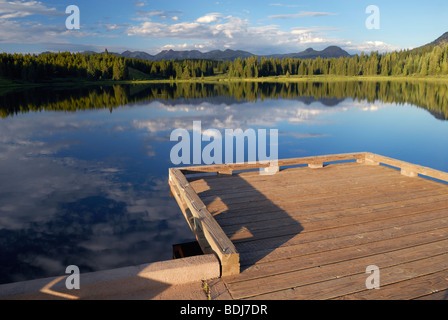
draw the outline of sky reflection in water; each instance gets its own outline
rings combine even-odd
[[[415,106],[353,99],[296,97],[291,99],[269,99],[253,102],[226,97],[218,96],[205,99],[184,99],[143,101],[114,109],[112,113],[107,109],[89,110],[68,113],[46,111],[21,114],[0,119],[0,284],[63,274],[67,265],[76,264],[82,273],[169,259],[172,255],[172,244],[190,241],[194,239],[174,199],[170,198],[167,180],[171,149],[175,142],[168,141],[171,131],[177,128],[191,129],[193,121],[201,120],[203,130],[210,128],[220,129],[279,128],[279,158],[286,158],[363,151],[368,151],[448,171],[448,121],[438,119],[429,112]]]

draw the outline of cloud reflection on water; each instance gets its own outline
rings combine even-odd
[[[171,244],[192,240],[193,236],[174,200],[170,198],[167,180],[171,143],[168,138],[172,130],[179,128],[192,129],[193,121],[201,120],[203,130],[210,128],[220,129],[279,128],[280,149],[295,147],[294,157],[311,151],[297,140],[312,140],[315,145],[333,135],[329,127],[340,114],[348,114],[354,110],[371,113],[395,105],[390,103],[359,101],[351,99],[300,97],[289,99],[267,99],[251,102],[228,97],[217,96],[205,98],[143,101],[115,109],[112,114],[107,109],[81,111],[74,113],[48,112],[24,114],[0,120],[0,283],[64,274],[66,265],[77,264],[83,272],[113,268],[171,258]]]

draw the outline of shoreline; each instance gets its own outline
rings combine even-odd
[[[74,80],[56,80],[52,81],[35,83],[27,82],[14,82],[14,80],[6,80],[0,81],[0,89],[29,88],[34,88],[54,86],[59,87],[70,86],[74,85],[78,87],[108,85],[127,85],[150,84],[167,84],[200,83],[213,83],[217,84],[224,83],[240,83],[244,82],[257,83],[288,83],[311,82],[375,82],[394,81],[417,82],[421,81],[430,82],[444,82],[448,83],[448,76],[382,76],[336,76],[332,75],[302,76],[280,76],[249,78],[231,78],[222,75],[203,78],[196,78],[187,80],[177,79],[172,80],[166,79],[142,80],[103,80],[95,81],[72,79]]]

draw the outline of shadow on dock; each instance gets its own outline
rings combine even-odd
[[[264,176],[255,171],[225,176],[221,175],[188,179],[212,215],[235,246],[240,256],[240,272],[262,261],[275,260],[274,250],[284,245],[303,231],[302,225],[274,202],[289,204],[295,199],[287,195],[283,195],[272,182],[272,176]]]

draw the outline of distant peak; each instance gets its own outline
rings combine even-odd
[[[332,49],[336,49],[340,50],[341,48],[337,46],[330,46],[328,47],[324,50]]]
[[[445,32],[445,33],[435,40],[434,41],[416,49],[423,48],[430,48],[434,46],[438,46],[447,44],[448,42],[448,32]]]
[[[447,41],[448,39],[448,32],[446,32],[436,40],[436,42],[439,41]]]

